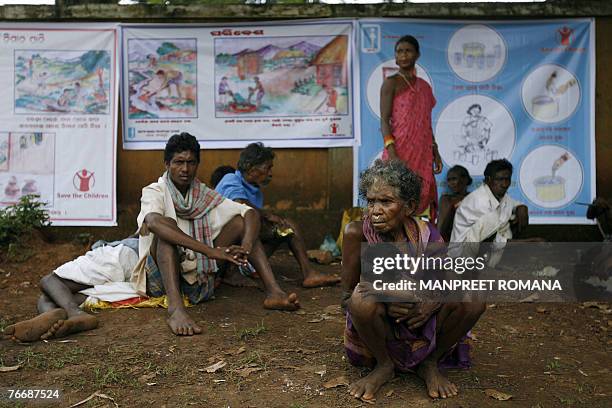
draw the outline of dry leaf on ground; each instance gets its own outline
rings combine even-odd
[[[263,368],[259,367],[246,367],[244,368],[235,370],[235,372],[244,378],[248,377],[250,374],[263,370]]]
[[[588,308],[596,308],[605,311],[611,308],[610,307],[609,305],[605,303],[601,303],[594,301],[587,301],[589,302],[584,302],[582,303],[583,307]]]
[[[225,354],[229,355],[233,355],[233,356],[241,354],[245,352],[246,351],[246,347],[244,346],[242,346],[236,350],[230,351],[225,352]]]
[[[308,323],[316,323],[321,322],[327,320],[331,320],[334,318],[326,314],[323,314],[319,317],[308,321]]]
[[[331,379],[323,384],[323,387],[327,389],[342,386],[348,386],[349,382],[345,375]]]
[[[147,383],[156,376],[156,373],[154,371],[153,373],[141,375],[138,379],[139,382],[143,383]]]
[[[493,389],[485,389],[484,392],[486,395],[492,398],[500,401],[504,401],[508,400],[512,398],[512,395],[504,393],[500,391]]]
[[[326,374],[326,369],[324,365],[323,368],[318,370],[319,371],[314,371],[314,373],[320,375],[322,379],[322,377]]]
[[[102,393],[98,390],[85,399],[70,406],[69,408],[73,408],[84,404],[90,400],[96,397],[109,400],[116,406],[114,407],[119,407],[119,406],[115,401],[115,400],[107,395]]]
[[[519,299],[519,303],[529,303],[537,301],[540,297],[538,293],[534,293],[530,295],[520,300]]]
[[[198,371],[205,371],[208,373],[214,373],[227,365],[227,362],[226,362],[222,360],[218,362],[205,368],[206,369],[198,369]]]
[[[18,370],[21,366],[22,365],[17,365],[15,366],[0,366],[0,372],[10,372]]]
[[[342,313],[341,306],[339,305],[332,305],[325,307],[323,310],[324,314],[331,315],[337,315]]]

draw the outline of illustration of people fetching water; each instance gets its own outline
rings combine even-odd
[[[109,52],[96,50],[82,51],[23,50],[16,50],[15,55],[15,86],[14,97],[15,113],[26,114],[45,112],[72,114],[99,114],[108,113],[109,105],[108,95],[110,91],[110,80],[109,76],[111,59]]]
[[[256,38],[215,38],[215,117],[251,116],[255,117],[347,115],[349,106],[349,81],[348,72],[349,40],[347,35],[322,35],[318,36],[291,36]]]
[[[222,107],[224,111],[235,113],[248,113],[262,111],[268,108],[262,103],[262,101],[266,93],[262,82],[258,76],[253,77],[254,86],[247,86],[248,94],[246,100],[239,91],[233,92],[230,88],[227,77],[223,77],[218,87],[218,106]],[[231,102],[227,99],[231,97]]]
[[[464,162],[472,163],[474,165],[496,159],[498,155],[497,151],[486,148],[491,138],[491,132],[493,125],[489,119],[482,114],[482,106],[479,104],[472,104],[467,110],[467,115],[464,119],[461,126],[461,131],[458,138],[458,149],[454,153],[455,159]]]
[[[257,110],[258,109],[259,109],[261,105],[262,100],[265,94],[265,91],[263,86],[259,78],[260,77],[255,76],[254,78],[255,86],[253,87],[249,87],[249,94],[247,100],[247,101],[250,105],[252,96],[255,95],[256,99],[255,105]]]
[[[227,107],[228,103],[228,98],[231,97],[232,93],[230,86],[228,82],[228,78],[225,76],[223,76],[220,83],[219,82],[218,91],[218,101],[220,105],[224,108]]]

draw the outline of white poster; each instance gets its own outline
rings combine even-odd
[[[115,190],[118,66],[119,33],[116,24],[20,24],[0,23],[0,87],[3,91],[0,95],[0,206],[12,205],[26,194],[38,194],[46,204],[53,225],[116,226]]]
[[[260,25],[207,26],[129,25],[122,26],[124,149],[163,149],[168,138],[175,133],[188,132],[196,136],[205,148],[238,148],[257,140],[274,147],[328,147],[353,145],[352,76],[353,22],[334,21],[323,23],[275,23]]]

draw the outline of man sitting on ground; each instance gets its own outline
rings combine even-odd
[[[464,198],[456,212],[450,242],[478,242],[489,241],[502,243],[518,236],[525,231],[528,224],[528,211],[527,206],[509,196],[506,192],[510,186],[513,169],[512,165],[507,159],[494,160],[487,164],[484,173],[485,179],[482,185]]]
[[[181,294],[187,297],[192,304],[207,300],[213,295],[215,276],[219,265],[228,261],[240,266],[244,270],[252,263],[262,280],[265,292],[264,308],[295,311],[299,306],[296,295],[284,293],[275,280],[263,248],[258,238],[260,223],[258,214],[248,206],[225,199],[195,178],[200,160],[200,146],[195,137],[187,133],[170,137],[164,152],[166,171],[158,181],[144,188],[141,200],[141,210],[137,220],[140,234],[139,251],[140,260],[134,271],[133,277],[137,290],[156,297],[167,293],[168,301],[169,325],[174,334],[181,335],[199,334],[201,330],[186,312]]]
[[[509,196],[506,192],[510,186],[513,168],[512,164],[505,158],[488,162],[484,172],[485,179],[483,184],[463,199],[456,212],[450,241],[449,252],[452,256],[467,255],[475,256],[481,249],[474,243],[485,242],[495,243],[491,250],[488,266],[493,267],[501,260],[506,242],[511,241],[544,241],[540,238],[516,239],[525,232],[528,225],[528,207]]]
[[[211,298],[214,290],[214,273],[223,262],[229,261],[247,270],[247,259],[254,264],[262,279],[266,293],[264,307],[271,309],[294,310],[300,307],[295,294],[286,295],[275,281],[261,243],[257,239],[259,228],[259,215],[249,207],[223,198],[195,178],[199,160],[200,147],[194,136],[183,133],[171,137],[166,146],[164,156],[167,171],[158,181],[144,188],[138,220],[140,238],[129,238],[112,245],[97,248],[76,259],[61,266],[52,273],[41,279],[40,286],[43,293],[38,302],[39,316],[7,327],[3,334],[13,339],[25,342],[61,337],[97,327],[97,319],[79,308],[89,294],[111,302],[113,292],[127,298],[145,294],[158,297],[167,294],[169,318],[167,323],[176,335],[196,335],[202,331],[186,313],[181,294],[188,297],[192,304]]]
[[[39,315],[34,318],[13,324],[5,329],[4,335],[16,341],[27,342],[63,337],[77,332],[95,329],[98,324],[97,318],[81,310],[79,306],[86,300],[87,296],[93,296],[102,300],[113,301],[133,297],[138,295],[129,283],[132,271],[138,260],[138,238],[131,237],[126,239],[93,249],[74,260],[62,265],[41,279],[39,286],[42,292],[37,304]]]
[[[334,285],[341,280],[336,276],[327,276],[316,271],[309,263],[302,234],[296,223],[292,220],[262,209],[263,205],[263,194],[260,188],[268,184],[272,177],[273,160],[275,156],[271,148],[265,146],[261,143],[251,143],[241,153],[237,165],[238,169],[233,173],[226,174],[215,188],[222,195],[230,199],[247,205],[257,210],[261,216],[262,224],[260,238],[269,256],[284,242],[288,244],[298,263],[304,278],[302,285],[308,288],[323,286]]]

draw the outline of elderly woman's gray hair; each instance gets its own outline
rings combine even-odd
[[[240,154],[237,166],[238,170],[244,173],[254,167],[274,159],[275,155],[272,148],[265,146],[260,142],[248,144],[246,147]]]
[[[359,189],[359,194],[363,199],[367,199],[367,191],[374,185],[387,185],[395,189],[398,197],[407,204],[410,200],[415,200],[418,205],[421,189],[421,178],[411,170],[407,168],[403,162],[399,160],[389,160],[385,161],[377,159],[372,166],[362,172],[360,176]]]

